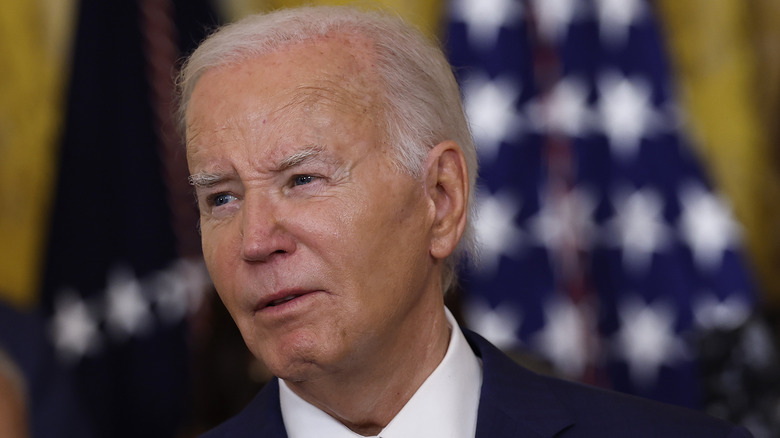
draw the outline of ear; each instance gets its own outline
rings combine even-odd
[[[458,144],[452,141],[446,141],[437,145],[429,152],[426,164],[425,186],[426,194],[433,208],[434,216],[431,230],[432,236],[430,250],[431,255],[437,259],[444,259],[454,251],[464,231],[467,219],[469,190],[468,172],[464,155]]]

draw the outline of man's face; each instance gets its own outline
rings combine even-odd
[[[436,212],[421,182],[396,170],[377,124],[380,114],[377,87],[372,78],[370,48],[358,38],[332,37],[297,45],[232,66],[209,71],[197,82],[186,117],[189,169],[195,180],[201,218],[202,242],[205,259],[215,285],[250,349],[280,377],[298,381],[314,378],[320,373],[358,367],[401,348],[402,336],[413,336],[415,328],[441,300],[439,273],[430,254],[431,228]]]

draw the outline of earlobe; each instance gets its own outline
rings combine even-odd
[[[431,232],[432,237],[430,251],[433,258],[444,259],[453,252],[465,229],[467,216],[469,191],[468,172],[463,153],[457,143],[450,141],[445,141],[433,148],[429,153],[426,169],[426,191],[434,209],[435,214]]]

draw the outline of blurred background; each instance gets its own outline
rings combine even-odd
[[[705,411],[749,427],[757,437],[780,437],[780,171],[780,0],[390,0],[382,2],[442,42],[461,84],[480,159],[477,229],[483,248],[480,262],[466,268],[458,292],[447,297],[460,320],[535,370]],[[193,437],[237,412],[271,376],[249,353],[213,290],[200,257],[197,217],[189,186],[182,143],[171,118],[173,78],[182,58],[215,27],[255,12],[305,3],[297,1],[225,0],[4,0],[0,9],[0,407],[0,433],[4,436],[67,437]]]

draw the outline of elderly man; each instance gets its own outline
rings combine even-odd
[[[713,419],[640,400],[542,377],[519,367],[479,336],[460,328],[443,304],[443,295],[453,282],[457,263],[475,249],[468,216],[476,172],[476,156],[453,75],[441,51],[396,17],[344,8],[304,8],[251,17],[217,31],[192,54],[180,75],[181,115],[186,137],[188,163],[199,203],[204,257],[218,292],[250,349],[276,376],[244,411],[207,436],[242,437],[443,437],[640,436],[750,436],[744,431]]]

